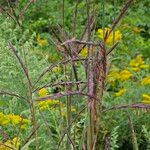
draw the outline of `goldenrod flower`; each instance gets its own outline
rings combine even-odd
[[[107,81],[110,82],[113,86],[115,82],[118,81],[124,81],[129,79],[133,76],[131,72],[127,70],[118,71],[120,70],[117,68],[115,70],[110,72],[107,77]]]
[[[9,118],[11,123],[14,124],[19,124],[22,120],[20,119],[22,119],[19,115],[9,114],[8,113],[8,118]]]
[[[111,68],[113,70],[109,72],[107,76],[107,81],[113,85],[115,85],[115,83],[119,78],[120,77],[119,70],[116,66],[113,65]]]
[[[48,43],[49,42],[45,39],[41,39],[40,35],[38,33],[37,38],[37,43],[42,46],[46,46]]]
[[[117,92],[115,94],[116,97],[119,97],[123,95],[126,91],[126,90],[127,89],[123,88],[121,89]]]
[[[149,65],[143,64],[144,65],[140,65],[141,70],[142,69],[146,69],[149,68]]]
[[[141,69],[145,69],[149,68],[149,65],[146,65],[143,60],[142,55],[138,55],[136,58],[130,61],[130,65],[133,71],[140,71]]]
[[[150,86],[150,76],[148,76],[144,78],[143,79],[141,83],[143,85],[148,85],[149,84]]]
[[[48,109],[50,105],[55,105],[59,103],[59,100],[53,100],[49,99],[47,100],[36,103],[38,104],[36,105],[40,107],[40,110],[44,110]],[[39,95],[40,97],[44,97],[48,95],[48,93],[47,89],[43,88],[40,90],[39,91]]]
[[[139,72],[141,69],[137,67],[133,67],[132,70],[136,72]]]
[[[9,140],[4,143],[0,142],[0,150],[8,150],[15,149],[19,149],[19,148],[21,144],[21,142],[20,138],[16,137],[15,137],[11,140]],[[5,147],[5,145],[6,145],[6,146]],[[7,148],[7,146],[8,146],[8,147]],[[10,147],[12,148],[9,148]]]
[[[40,110],[45,110],[51,108],[49,107],[57,104],[59,104],[59,100],[45,100],[47,101],[42,101],[37,103],[37,106],[39,106]]]
[[[8,117],[6,117],[8,116],[0,112],[0,125],[5,125],[9,124],[10,121]]]
[[[45,88],[43,88],[39,90],[39,97],[44,97],[48,95],[48,90]]]
[[[87,57],[88,52],[88,48],[85,46],[81,51],[79,55],[80,56],[85,58],[86,57]]]
[[[0,113],[0,125],[4,125],[2,126],[11,124],[14,125],[21,125],[21,129],[24,129],[27,125],[28,123],[29,125],[29,120],[21,117],[22,116],[12,114],[8,114],[6,115],[2,113]]]
[[[108,82],[112,83],[113,85],[115,81],[119,79],[120,76],[119,71],[112,71],[108,74],[107,78]]]
[[[142,99],[143,97],[142,103],[149,104],[150,104],[150,94],[142,94]]]
[[[113,45],[113,43],[115,43],[121,40],[122,39],[122,35],[120,31],[118,30],[114,31],[116,32],[110,34],[107,39],[106,42],[108,45]],[[99,38],[103,40],[107,30],[108,34],[109,33],[111,29],[109,28],[105,28],[104,30],[102,29],[98,29],[98,34]]]
[[[123,70],[120,72],[120,77],[118,78],[122,81],[127,80],[131,77],[133,76],[131,72],[127,70]]]

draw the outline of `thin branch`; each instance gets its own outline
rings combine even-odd
[[[81,41],[74,38],[71,39],[66,41],[61,44],[61,46],[65,45],[69,43],[72,43],[83,44],[95,46],[101,46],[101,42],[97,43],[96,43],[89,41]]]
[[[20,99],[28,100],[26,98],[17,94],[5,91],[0,91],[0,95],[6,95],[16,97]]]
[[[76,85],[85,84],[88,82],[86,81],[81,81],[75,82],[69,81],[71,82],[64,82],[52,83],[48,83],[40,87],[36,88],[33,92],[33,93],[43,88],[51,87],[58,86],[70,86],[71,85],[72,86],[76,84]]]
[[[14,148],[4,143],[3,144],[0,140],[0,147],[2,144],[5,148],[3,149],[7,148],[13,150],[14,150]]]
[[[75,150],[75,144],[73,140],[72,141],[70,134],[69,136],[69,132],[70,131],[66,130],[67,137],[72,145],[73,146],[73,150]],[[69,146],[70,146],[70,145],[69,144]]]
[[[0,5],[0,12],[5,12],[12,20],[16,21],[11,14],[7,11]]]
[[[106,55],[108,55],[118,46],[119,42],[118,42],[114,44],[108,51]]]
[[[53,71],[51,70],[55,67],[58,67],[59,65],[68,63],[70,60],[70,59],[66,60],[63,60],[57,63],[53,64],[51,64],[48,68],[43,71],[34,84],[33,87],[35,87],[35,86],[41,79],[44,75],[50,71]]]
[[[76,30],[77,22],[77,15],[78,9],[77,11],[78,8],[79,0],[77,0],[75,7],[74,15],[73,20],[74,20],[73,23],[73,36],[77,35],[76,34]]]
[[[29,3],[26,4],[19,15],[19,18],[23,18],[23,17],[25,14],[27,10],[33,2],[30,0]]]
[[[105,34],[104,40],[106,41],[108,37],[109,37],[112,32],[116,27],[127,11],[131,4],[132,4],[133,0],[127,0],[125,4],[121,10],[120,14],[118,16],[114,21],[112,24],[111,30],[107,33],[109,34]]]
[[[148,104],[136,103],[136,104],[122,105],[117,106],[119,105],[115,106],[114,106],[110,108],[104,109],[102,112],[104,113],[110,111],[118,110],[123,109],[127,109],[131,108],[136,109],[140,108],[143,109],[150,109],[150,104]]]
[[[15,11],[12,5],[11,4],[10,0],[7,0],[8,3],[10,8],[11,8],[12,12],[13,15],[16,20],[16,22],[21,28],[21,24],[20,24],[18,16],[17,16]]]
[[[68,91],[66,92],[60,92],[52,95],[48,95],[44,97],[35,99],[32,100],[35,102],[40,101],[44,101],[48,99],[53,99],[51,100],[56,99],[66,96],[75,95],[80,95],[90,97],[96,100],[97,100],[94,96],[87,94],[83,93],[80,91]]]
[[[74,122],[78,119],[79,115],[85,110],[87,106],[85,106],[85,107],[81,109],[75,117],[68,126],[65,130],[58,144],[58,150],[59,148],[61,143],[64,137],[67,132],[67,131],[71,126],[73,123]]]
[[[36,128],[34,128],[34,129],[31,133],[27,138],[22,146],[23,147],[27,142],[28,144],[28,142],[36,132],[38,130],[40,126],[36,126]]]
[[[49,136],[49,140],[51,140],[51,137],[52,133],[47,120],[45,116],[41,110],[40,109],[39,107],[39,112],[42,117],[43,120],[46,126],[48,135],[49,135],[48,138]]]
[[[133,146],[133,150],[138,150],[138,146],[137,139],[134,127],[132,120],[129,114],[127,115],[129,123],[129,124],[131,131],[132,142]]]
[[[32,87],[32,83],[29,76],[27,67],[25,65],[22,60],[18,54],[16,49],[15,48],[10,41],[8,44],[10,48],[16,57],[20,64],[25,74],[27,79],[30,86],[31,87]]]
[[[68,48],[66,49],[65,50],[68,56],[72,58],[71,59],[70,64],[71,64],[74,75],[75,80],[78,81],[79,80],[78,77],[76,65],[74,61],[71,61],[76,57],[78,57],[77,48],[74,48],[77,46],[73,45],[75,44],[69,43],[67,45]],[[61,33],[63,31],[63,36],[64,40],[66,40],[70,38],[68,34],[67,33],[63,27],[63,30],[62,29],[60,25],[58,29],[59,29]],[[79,90],[78,86],[77,85],[77,90]],[[64,47],[66,48],[66,46]]]
[[[41,79],[44,75],[50,71],[53,71],[51,70],[55,67],[58,67],[60,65],[69,63],[71,61],[79,61],[83,60],[84,61],[88,59],[86,58],[72,58],[74,59],[63,60],[57,63],[53,64],[52,64],[48,67],[46,67],[48,68],[44,70],[38,78],[34,84],[33,87],[35,87],[35,86]]]
[[[4,139],[7,140],[11,138],[9,136],[8,133],[5,133],[7,132],[2,129],[0,129],[0,132]]]
[[[100,46],[102,49],[102,43],[101,42],[97,43],[84,41],[81,41],[74,38],[71,39],[66,41],[61,44],[61,45],[65,45],[69,43],[71,43],[84,44],[94,46]],[[119,42],[116,43],[108,50],[107,55],[108,55],[118,46]]]

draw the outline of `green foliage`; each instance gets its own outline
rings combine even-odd
[[[119,148],[118,143],[117,145],[118,137],[118,131],[117,131],[119,127],[118,125],[117,127],[116,127],[112,130],[111,137],[111,150],[115,150],[115,149]]]
[[[45,74],[37,84],[36,82],[45,69],[53,64],[60,63],[60,61],[66,53],[64,52],[59,53],[54,44],[53,37],[54,39],[53,30],[60,36],[59,26],[63,27],[62,14],[62,1],[56,0],[52,1],[46,0],[41,0],[30,6],[26,13],[22,22],[22,26],[18,27],[14,21],[5,14],[4,15],[0,14],[0,64],[0,91],[6,91],[12,93],[14,93],[26,98],[26,99],[5,95],[0,96],[0,113],[9,114],[17,114],[26,118],[31,121],[32,117],[30,105],[28,101],[30,98],[30,90],[28,84],[28,80],[21,66],[7,43],[12,42],[17,51],[17,53],[23,62],[27,66],[29,74],[34,85],[32,92],[35,91],[31,98],[35,99],[39,98],[39,88],[40,88],[47,84],[51,85],[46,87],[48,94],[55,94],[61,91],[63,93],[66,89],[62,86],[52,84],[71,80],[70,79],[70,75],[74,76],[72,66],[71,64],[65,66],[61,63],[58,68],[53,69]],[[149,66],[150,62],[150,50],[149,52],[150,43],[149,39],[150,35],[150,28],[148,8],[149,2],[148,0],[141,1],[137,0],[136,1],[122,22],[118,29],[123,35],[122,40],[112,54],[107,64],[111,63],[109,72],[113,71],[113,66],[115,66],[121,71],[126,69],[131,72],[133,76],[129,80],[121,81],[117,80],[114,84],[106,83],[106,89],[104,93],[102,105],[104,110],[117,105],[126,105],[136,103],[141,103],[142,99],[142,94],[149,94],[150,89],[148,85],[142,85],[141,83],[145,77],[149,76],[150,68],[139,71],[133,71],[130,65],[131,60],[135,59],[138,55],[142,54],[144,63]],[[60,141],[67,128],[69,123],[68,122],[67,110],[66,108],[68,103],[65,98],[59,98],[59,105],[54,105],[50,106],[45,110],[40,110],[40,107],[35,106],[38,102],[34,103],[36,121],[40,126],[36,134],[37,137],[32,137],[20,149],[36,149],[36,145],[38,145],[39,149],[50,150],[57,149]],[[114,110],[114,111],[103,112],[101,132],[101,141],[103,144],[106,135],[111,133],[111,149],[113,150],[117,149],[132,148],[130,133],[125,110]],[[77,118],[70,126],[70,133],[73,138],[77,149],[82,149],[83,144],[85,141],[88,121],[87,112],[83,110],[81,114],[77,114],[87,105],[86,97],[76,96],[72,96],[71,107],[76,110],[69,113],[72,115],[70,116],[71,122],[76,116]],[[110,27],[114,19],[117,15],[122,5],[123,1],[119,1],[116,3],[112,1],[103,1],[104,3],[97,1],[91,3],[92,7],[91,11],[96,10],[97,14],[95,14],[97,20],[93,33],[95,42],[100,40],[97,36],[97,29],[104,27]],[[149,117],[146,109],[142,110],[135,108],[127,110],[133,119],[133,123],[135,126],[139,149],[143,150],[147,147],[148,150],[150,138],[149,133]],[[74,12],[76,2],[72,0],[65,1],[64,27],[71,38],[73,34],[72,30],[74,22]],[[9,135],[11,139],[16,136],[20,136],[23,144],[33,131],[30,123],[25,130],[19,130],[15,125],[5,126],[0,125],[0,129],[4,130]],[[78,5],[76,38],[80,39],[81,35],[84,30],[87,18],[86,13],[86,5],[85,1],[80,1]],[[87,66],[86,62],[78,62],[76,65],[79,81],[86,81],[87,77],[87,71],[84,66]],[[13,6],[17,13],[20,12],[28,1],[20,0],[17,8],[14,3]],[[68,137],[65,135],[60,144],[61,150],[66,149],[68,141]],[[117,98],[116,93],[122,88],[126,88],[126,92]],[[43,45],[38,42],[38,35],[40,35],[41,40],[45,40],[47,44]],[[1,1],[1,3],[8,11],[10,9],[5,1]],[[6,141],[0,133],[0,138],[2,142],[7,142]],[[71,86],[72,90],[77,90],[77,86]],[[83,86],[81,90],[86,90],[87,86]],[[76,79],[71,79],[74,83]]]
[[[144,126],[146,125],[142,125],[142,131],[144,134],[144,136],[147,142],[147,150],[150,148],[150,131],[148,131],[146,127]]]

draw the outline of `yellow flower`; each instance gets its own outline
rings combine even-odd
[[[143,79],[141,83],[143,85],[148,85],[149,84],[150,86],[150,76],[148,76],[144,78]]]
[[[48,100],[46,101],[42,101],[37,103],[37,106],[41,107],[40,108],[40,110],[44,110],[49,109],[49,107],[54,105],[59,104],[59,100]]]
[[[112,84],[117,80],[118,80],[120,76],[119,71],[112,71],[108,74],[107,78],[108,82],[112,83]]]
[[[0,112],[0,125],[6,125],[10,123],[10,121],[8,117],[6,117],[8,116]]]
[[[59,100],[53,100],[49,99],[47,100],[36,103],[38,104],[36,105],[40,107],[40,110],[44,110],[48,109],[50,105],[54,105],[59,104]],[[43,88],[40,90],[39,91],[39,95],[40,97],[44,97],[48,95],[48,93],[47,89]]]
[[[81,51],[79,55],[80,56],[85,58],[86,57],[87,57],[88,52],[88,48],[85,46]]]
[[[116,81],[124,81],[130,79],[131,76],[132,78],[132,73],[127,70],[118,71],[120,70],[118,68],[114,68],[116,69],[112,71],[108,74],[107,79],[107,81],[113,85],[114,85]]]
[[[111,33],[108,37],[106,41],[107,44],[109,45],[113,45],[113,43],[115,43],[121,40],[122,39],[122,35],[120,31],[119,30],[115,30],[117,31],[114,31],[114,33]],[[98,34],[99,38],[103,40],[105,35],[106,31],[109,33],[111,29],[109,28],[105,28],[103,32],[103,29],[98,29]]]
[[[140,65],[141,70],[142,69],[146,69],[149,68],[149,65],[143,64],[144,65]]]
[[[130,61],[130,65],[133,71],[140,71],[141,69],[145,69],[149,68],[149,65],[146,65],[143,60],[142,55],[138,55],[136,58]]]
[[[119,97],[123,95],[126,91],[126,90],[127,89],[123,88],[121,89],[117,92],[115,94],[116,97]]]
[[[115,83],[119,78],[120,77],[119,70],[116,66],[113,65],[111,68],[113,70],[109,72],[107,76],[107,81],[113,85],[115,84]]]
[[[141,69],[137,67],[133,67],[132,70],[136,72],[139,72]]]
[[[6,115],[2,113],[0,113],[0,125],[7,125],[11,124],[16,125],[21,125],[22,130],[24,127],[25,129],[25,125],[26,127],[28,123],[29,125],[29,120],[21,117],[22,116],[11,114]]]
[[[11,140],[9,140],[4,143],[0,142],[0,150],[12,150],[12,149],[16,150],[17,149],[18,150],[21,144],[21,142],[20,138],[16,137],[15,137]],[[5,145],[6,145],[6,146],[5,147]],[[8,147],[7,148],[7,146],[8,146]],[[9,147],[10,147],[10,148],[9,149]]]
[[[11,123],[14,124],[19,124],[22,120],[22,119],[19,115],[9,114],[8,117],[9,118]]]
[[[44,97],[48,95],[48,92],[46,88],[43,88],[39,90],[39,97]]]
[[[143,97],[142,103],[149,104],[150,104],[150,94],[142,94],[142,99]]]
[[[131,77],[132,77],[132,73],[127,70],[123,70],[120,72],[120,77],[118,78],[122,81],[127,80]]]
[[[37,43],[42,46],[46,46],[48,43],[49,42],[45,39],[41,39],[40,35],[38,33],[37,38]]]

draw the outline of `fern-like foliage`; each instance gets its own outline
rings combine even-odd
[[[142,131],[144,134],[144,136],[147,142],[147,150],[149,150],[150,148],[150,130],[149,132],[145,125],[142,125]]]
[[[118,143],[118,130],[119,126],[117,126],[112,130],[111,137],[111,150],[117,150],[115,149],[119,148],[117,141]]]

